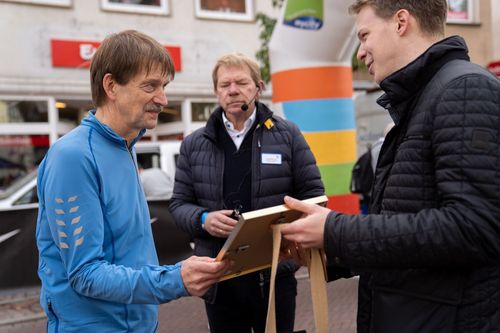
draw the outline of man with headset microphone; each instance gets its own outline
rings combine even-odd
[[[199,129],[186,137],[181,146],[170,210],[177,225],[194,237],[196,255],[216,256],[236,223],[235,214],[282,204],[285,195],[291,195],[304,199],[324,194],[324,189],[315,159],[301,132],[296,125],[273,114],[269,108],[258,101],[264,88],[258,63],[241,54],[227,54],[218,59],[212,74],[214,90],[220,106],[215,109],[204,128]],[[211,333],[231,332],[254,333],[264,332],[266,319],[270,269],[265,269],[219,283],[204,296]],[[294,274],[298,267],[289,260],[280,263],[276,280],[276,319],[278,332],[292,332],[294,324],[296,288],[297,284]]]
[[[257,86],[257,91],[254,96],[250,101],[247,105],[247,103],[243,103],[241,106],[241,110],[244,111],[248,111],[249,107],[249,104],[253,103],[256,100],[257,96],[260,92],[260,88],[261,87]]]

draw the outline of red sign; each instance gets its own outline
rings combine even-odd
[[[51,39],[52,63],[53,67],[89,68],[91,59],[97,49],[100,45],[100,42],[75,40],[67,40]],[[176,72],[180,72],[182,67],[181,60],[181,48],[174,46],[164,46],[169,52],[173,60]]]
[[[28,147],[32,146],[39,147],[49,147],[49,135],[8,135],[6,136],[0,136],[0,147]]]
[[[496,62],[492,62],[487,65],[487,68],[497,76],[500,77],[500,61],[494,61]]]

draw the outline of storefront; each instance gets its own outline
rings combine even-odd
[[[73,97],[54,91],[54,96],[0,95],[0,190],[4,189],[14,180],[36,168],[52,143],[78,125],[83,118],[93,106],[88,94],[83,88],[80,94],[77,87]],[[147,133],[145,140],[156,140],[181,139],[192,130],[192,126],[201,125],[205,122],[215,104],[212,98],[205,102],[193,101],[187,98],[170,101],[166,112],[160,113],[158,128]],[[52,67],[56,70],[60,68],[72,68],[78,71],[88,71],[91,58],[100,43],[96,42],[71,40],[51,39],[51,57]],[[178,73],[182,68],[181,55],[181,48],[166,46],[173,58]]]
[[[56,108],[54,98],[48,97],[6,96],[0,96],[0,190],[9,185],[12,181],[34,169],[38,165],[45,154],[50,143],[56,140],[58,136],[62,135],[75,125],[68,125],[63,114],[59,115]]]
[[[253,56],[260,46],[258,36],[259,28],[255,21],[256,8],[254,0],[238,1],[240,5],[228,11],[220,11],[213,1],[208,4],[197,1],[161,1],[137,4],[122,1],[50,0],[10,0],[0,2],[0,36],[3,46],[0,55],[0,191],[17,177],[28,172],[39,164],[50,144],[79,124],[82,119],[92,107],[88,67],[92,56],[104,38],[112,33],[128,29],[134,29],[152,36],[168,49],[176,66],[176,79],[167,86],[168,109],[160,115],[157,129],[147,132],[145,140],[181,139],[194,130],[204,125],[216,103],[211,81],[211,70],[217,58],[224,54],[237,51]],[[272,2],[259,4],[258,10],[267,13],[273,12]],[[266,92],[266,101],[270,102],[270,92]]]
[[[88,100],[66,99],[57,99],[52,96],[47,97],[19,96],[0,95],[0,191],[10,184],[13,180],[33,170],[41,161],[52,143],[78,125],[82,119],[92,107],[92,102]],[[204,125],[215,105],[215,99],[197,99],[185,98],[181,100],[170,101],[167,110],[159,115],[159,121],[156,129],[147,133],[144,140],[162,140],[181,139],[193,130]]]

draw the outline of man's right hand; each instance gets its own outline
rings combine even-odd
[[[281,226],[281,232],[284,238],[299,245],[303,248],[324,248],[324,230],[327,217],[331,210],[321,206],[304,202],[285,195],[284,202],[290,208],[304,213],[302,217],[292,222]]]
[[[226,261],[217,262],[214,258],[191,256],[182,262],[181,269],[181,276],[185,287],[189,294],[193,296],[203,296],[209,288],[220,279],[229,267],[229,263]]]
[[[231,210],[221,210],[208,213],[205,219],[204,228],[208,233],[215,237],[227,238],[233,229],[237,222],[237,221],[230,217],[234,211]]]

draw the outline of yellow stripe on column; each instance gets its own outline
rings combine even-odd
[[[354,129],[352,130],[320,132],[312,132],[304,133],[304,136],[310,147],[317,161],[318,165],[346,163],[356,161],[356,134]]]

